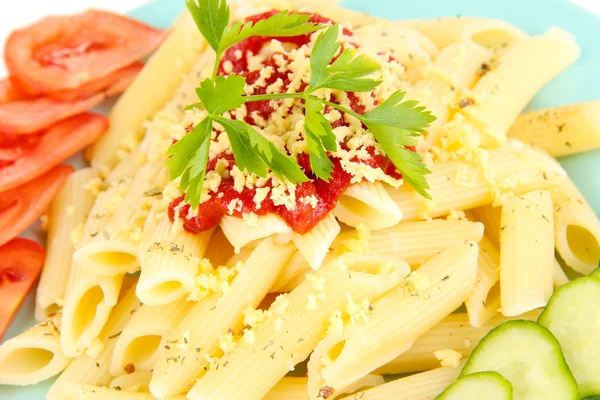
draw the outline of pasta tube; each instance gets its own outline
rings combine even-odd
[[[502,313],[507,316],[516,316],[539,307],[545,306],[553,292],[553,276],[555,266],[552,203],[549,191],[537,191],[509,198],[503,203],[502,214],[500,280],[502,309]]]
[[[345,306],[350,299],[360,302],[373,300],[393,289],[409,271],[408,265],[398,260],[381,257],[348,254],[333,261],[323,267],[273,306],[268,317],[239,342],[236,348],[218,361],[219,368],[213,368],[199,380],[188,394],[189,399],[236,399],[261,400],[279,380],[298,363],[304,360],[324,336],[327,330],[327,321],[335,311]],[[258,380],[243,372],[253,370],[253,376],[261,376]],[[230,376],[237,376],[238,379],[231,381]]]
[[[476,277],[478,247],[473,241],[466,244],[446,249],[409,276],[398,289],[374,302],[372,306],[373,310],[367,318],[345,324],[344,328],[332,333],[318,345],[311,356],[308,366],[309,374],[309,399],[316,399],[325,391],[331,396],[336,394],[339,390],[354,382],[408,350],[416,339],[429,330],[461,305],[472,289]]]
[[[155,367],[150,387],[152,393],[160,399],[185,392],[205,370],[210,358],[221,354],[225,345],[222,343],[227,337],[240,332],[243,326],[242,308],[250,306],[255,308],[265,296],[293,251],[293,245],[278,246],[273,243],[272,239],[268,238],[261,242],[243,264],[230,287],[217,299],[212,296],[204,299],[197,303],[179,325],[167,342],[168,347]]]
[[[90,180],[99,178],[98,172],[90,168],[85,168],[77,171],[68,177],[64,185],[53,200],[50,206],[47,245],[47,253],[36,295],[36,307],[35,314],[37,320],[43,320],[50,314],[59,310],[64,304],[65,294],[68,276],[72,261],[72,256],[75,249],[71,240],[71,233],[84,223],[93,205],[95,198],[94,194],[84,188]]]
[[[71,360],[64,355],[60,343],[61,314],[55,314],[39,324],[0,345],[0,384],[9,385],[31,385],[36,384],[58,374],[64,370]]]
[[[510,142],[506,147],[490,151],[488,159],[479,166],[455,161],[437,163],[431,167],[432,173],[426,176],[431,189],[432,201],[425,199],[408,186],[404,186],[399,189],[388,188],[391,198],[396,202],[403,213],[405,221],[446,215],[453,211],[465,210],[492,203],[503,193],[523,193],[539,189],[553,188],[565,180],[566,173],[555,160],[543,153],[517,142]]]
[[[572,181],[568,180],[551,192],[554,209],[555,245],[560,255],[567,265],[582,274],[589,274],[598,266],[600,259],[600,221],[590,206]]]
[[[535,111],[520,115],[508,132],[508,136],[517,138],[526,143],[541,148],[554,157],[560,157],[600,148],[600,101],[573,104],[545,110]]]
[[[430,330],[416,340],[410,349],[389,363],[377,369],[376,373],[387,374],[396,374],[433,369],[440,366],[440,362],[434,353],[440,350],[450,349],[461,354],[463,358],[468,357],[479,342],[491,329],[508,320],[517,319],[523,319],[535,321],[541,312],[537,310],[533,310],[518,317],[505,317],[499,314],[491,318],[479,327],[474,327],[469,324],[470,319],[467,314],[451,314]]]

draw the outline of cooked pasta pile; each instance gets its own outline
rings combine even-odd
[[[111,131],[94,146],[90,167],[73,173],[49,210],[48,255],[37,293],[35,315],[40,324],[0,345],[0,384],[31,385],[57,375],[47,399],[324,399],[433,399],[458,377],[463,360],[492,328],[510,319],[536,320],[555,288],[569,281],[561,264],[585,275],[596,269],[600,256],[600,220],[554,158],[600,147],[600,101],[522,113],[539,89],[578,59],[579,49],[570,34],[555,27],[533,37],[503,21],[478,18],[443,18],[434,20],[389,22],[351,12],[324,2],[256,1],[232,11],[237,19],[275,8],[315,12],[352,28],[364,51],[395,61],[382,71],[383,87],[404,90],[437,117],[416,146],[432,174],[427,175],[432,200],[425,199],[407,184],[393,186],[365,173],[343,193],[333,211],[305,234],[295,233],[278,214],[225,216],[216,227],[192,234],[169,209],[179,192],[164,167],[166,149],[199,119],[200,111],[183,109],[194,100],[198,80],[211,74],[215,59],[187,13],[175,23],[173,32],[111,112]],[[285,377],[308,358],[308,377]],[[385,384],[383,374],[417,373]]]

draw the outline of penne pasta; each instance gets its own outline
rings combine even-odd
[[[457,379],[461,371],[461,367],[441,367],[392,381],[382,385],[344,397],[347,400],[387,400],[391,399],[400,400],[430,400],[434,399],[445,389]]]
[[[554,157],[560,157],[600,148],[600,101],[573,104],[550,109],[530,112],[520,115],[508,132],[508,136],[517,138],[527,144],[541,148]]]
[[[35,316],[38,321],[46,319],[48,315],[58,311],[64,304],[65,294],[68,276],[72,261],[72,256],[75,249],[71,240],[71,233],[84,223],[93,205],[95,197],[89,190],[85,190],[85,185],[91,180],[96,179],[100,176],[96,170],[90,168],[86,168],[75,172],[67,178],[67,181],[51,203],[48,218],[49,222],[48,227],[47,253],[44,265],[36,293],[36,303]]]
[[[458,352],[464,358],[468,357],[480,341],[491,329],[508,320],[521,319],[536,321],[541,312],[538,310],[534,310],[517,317],[507,317],[497,314],[478,327],[471,326],[468,314],[451,314],[415,341],[411,348],[390,362],[376,370],[377,373],[386,374],[397,374],[434,369],[440,366],[440,360],[435,356],[435,352],[448,349]]]
[[[298,363],[304,360],[324,336],[327,330],[327,322],[335,311],[343,307],[351,298],[359,303],[372,300],[392,290],[409,271],[408,265],[397,260],[380,257],[348,254],[333,261],[323,267],[289,294],[271,307],[269,316],[241,339],[235,349],[221,358],[217,365],[225,367],[211,369],[199,380],[188,394],[188,399],[231,399],[244,398],[248,400],[261,400],[279,380]],[[242,372],[253,370],[253,376],[260,376],[262,379],[255,379]],[[230,380],[230,376],[238,376],[235,381]],[[228,384],[220,384],[226,380]]]
[[[151,237],[149,241],[150,245],[140,251],[141,268],[142,270],[137,288],[137,295],[144,304],[156,306],[169,304],[188,295],[194,291],[196,275],[200,272],[200,259],[204,255],[213,232],[212,228],[199,234],[193,234],[182,230],[176,230],[166,214],[155,226],[146,225],[144,231],[148,230]],[[148,219],[156,218],[152,215]]]
[[[111,375],[116,377],[126,374],[128,369],[134,366],[135,371],[150,373],[162,355],[167,339],[175,330],[181,321],[192,307],[193,303],[181,299],[170,304],[159,306],[143,305],[130,320],[117,339],[113,352],[110,368]]]
[[[243,326],[243,318],[242,309],[249,306],[255,308],[267,293],[282,268],[293,252],[293,245],[278,246],[273,243],[272,239],[268,238],[261,242],[243,264],[239,266],[239,270],[230,287],[219,297],[212,296],[202,300],[194,306],[169,338],[163,356],[155,366],[150,387],[153,394],[160,398],[173,396],[187,391],[205,370],[211,357],[218,357],[225,350],[222,341],[240,332]]]
[[[502,193],[523,193],[539,189],[547,189],[555,187],[565,180],[566,174],[556,161],[541,152],[517,142],[510,142],[506,147],[490,151],[488,159],[479,166],[455,161],[437,163],[432,166],[432,173],[426,177],[431,189],[432,202],[423,198],[411,188],[404,186],[398,190],[389,188],[388,193],[402,211],[406,221],[446,215],[453,211],[466,210],[493,203]]]
[[[135,294],[135,287],[130,287],[124,294],[115,308],[101,334],[97,345],[99,351],[93,357],[87,354],[82,355],[73,360],[52,386],[47,396],[47,400],[62,400],[73,399],[66,388],[67,386],[78,387],[81,392],[86,385],[105,386],[109,384],[112,378],[109,372],[111,356],[116,343],[116,339],[121,333],[134,313],[138,311],[140,307],[140,303]]]
[[[379,23],[364,25],[355,30],[362,40],[361,47],[367,52],[374,53],[390,51],[400,64],[408,69],[413,69],[429,65],[438,56],[439,51],[435,44],[428,38],[418,31],[404,26],[400,23],[385,21],[380,21]]]
[[[61,385],[62,397],[59,399],[66,400],[156,400],[150,393],[126,391],[119,390],[112,388],[90,385],[80,385],[70,383]],[[177,396],[167,399],[169,400],[186,400],[186,396]]]
[[[496,49],[505,48],[525,39],[528,35],[524,32],[515,26],[502,20],[483,18],[455,17],[443,17],[427,20],[410,20],[401,22],[403,25],[419,31],[432,40],[438,48],[442,49],[454,43],[458,42],[471,41],[489,48]]]
[[[316,347],[308,363],[309,377],[309,399],[317,399],[324,390],[330,395],[335,395],[338,391],[392,360],[409,349],[415,340],[442,320],[461,305],[472,289],[476,277],[478,247],[474,242],[446,249],[409,276],[399,288],[374,302],[369,317],[345,324],[344,328],[331,333]]]
[[[54,314],[44,321],[39,323],[30,329],[6,341],[0,345],[0,385],[33,385],[57,375],[65,369],[71,360],[64,355],[60,343],[61,314]]]
[[[93,149],[91,158],[92,166],[98,169],[105,167],[111,168],[117,163],[118,159],[115,149],[119,148],[125,137],[139,137],[143,132],[143,124],[147,118],[160,110],[181,83],[186,74],[191,70],[206,46],[206,42],[200,34],[190,14],[185,12],[175,23],[171,33],[162,45],[149,60],[140,74],[111,110],[110,117],[110,131],[96,143]],[[148,87],[160,87],[161,90],[148,95]]]
[[[553,217],[552,213],[553,209],[551,197],[549,191],[537,191],[506,199],[503,205],[502,210],[500,282],[502,306],[502,313],[507,316],[516,316],[539,307],[545,306],[553,291],[553,280],[555,264],[554,252]]]
[[[318,270],[321,266],[329,251],[331,245],[340,232],[341,228],[332,212],[327,217],[317,224],[315,227],[305,234],[301,235],[295,232],[292,240],[299,253],[313,270]]]
[[[340,197],[336,206],[332,213],[340,221],[350,226],[354,227],[363,226],[371,230],[378,230],[387,228],[395,225],[402,220],[402,213],[396,204],[391,200],[382,183],[378,182],[373,183],[366,181],[348,187]]]
[[[485,235],[495,247],[499,249],[500,245],[501,218],[502,210],[502,206],[494,206],[491,204],[475,208],[469,211],[470,219],[478,221],[484,224],[485,228]]]
[[[458,108],[462,99],[460,95],[465,89],[469,89],[481,72],[482,65],[486,64],[494,54],[492,50],[472,42],[459,42],[444,48],[424,78],[416,83],[409,92],[409,97],[418,101],[425,106],[437,117],[427,129],[426,140],[428,148],[439,144],[442,133],[442,129],[449,119],[452,109]]]
[[[152,373],[148,371],[142,372],[136,371],[129,374],[122,375],[118,377],[113,379],[110,383],[109,387],[116,390],[120,391],[137,392],[149,392],[149,384],[151,379]]]
[[[277,214],[265,214],[257,217],[257,220],[252,223],[240,218],[225,216],[221,219],[220,227],[229,242],[234,248],[236,252],[245,246],[257,240],[266,238],[276,234],[286,234],[291,232],[290,227]]]
[[[474,286],[471,292],[464,302],[471,326],[476,327],[481,327],[490,318],[496,313],[499,307],[495,303],[490,304],[488,298],[493,287],[498,283],[500,271],[500,255],[498,250],[485,235],[479,243],[479,249],[477,274]]]
[[[431,221],[403,222],[393,227],[378,231],[370,232],[365,236],[359,231],[350,231],[342,233],[332,244],[332,249],[325,259],[332,259],[348,251],[373,254],[390,257],[396,257],[406,262],[414,269],[435,256],[445,248],[462,244],[470,240],[478,243],[483,235],[483,224],[465,221],[432,220]],[[305,273],[310,272],[311,268],[300,254],[294,254],[271,290],[288,292],[302,282]]]
[[[568,180],[551,191],[554,208],[554,231],[556,248],[561,257],[569,267],[582,274],[588,274],[598,267],[600,260],[600,221],[593,210],[572,181]]]
[[[152,184],[156,176],[162,168],[162,162],[151,162],[140,169],[135,176],[127,194],[115,212],[108,220],[102,229],[102,233],[97,235],[90,241],[76,251],[73,258],[77,263],[99,275],[106,276],[116,276],[127,273],[135,273],[139,268],[139,245],[145,220],[151,206],[149,192],[152,188]]]
[[[367,245],[368,251],[376,254],[399,258],[406,262],[415,269],[431,259],[446,248],[463,244],[469,241],[479,242],[482,238],[484,228],[482,224],[465,221],[439,220],[408,222],[398,224],[394,227],[379,231],[371,232]]]
[[[552,28],[545,34],[525,39],[508,48],[493,66],[491,71],[482,76],[473,88],[473,95],[472,104],[462,108],[462,113],[467,116],[468,121],[473,130],[480,133],[482,143],[485,147],[492,148],[503,146],[506,142],[507,132],[516,119],[537,92],[549,81],[578,59],[580,51],[573,37],[568,33],[557,28]]]

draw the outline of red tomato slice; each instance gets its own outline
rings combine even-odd
[[[31,240],[21,238],[17,238],[0,247],[0,340],[1,340],[28,293],[39,276],[42,268],[44,264],[45,254],[44,248],[39,244]]]
[[[62,186],[68,175],[74,171],[74,167],[67,165],[59,165],[42,175],[21,186],[6,192],[0,193],[0,246],[8,242],[22,232],[41,215],[48,206],[54,196]]]
[[[165,36],[164,32],[123,16],[103,11],[91,10],[82,14],[65,17],[49,17],[25,28],[13,32],[7,40],[5,50],[5,60],[12,79],[27,93],[34,95],[40,95],[78,88],[84,84],[98,80],[147,56],[160,45]]]
[[[27,135],[16,135],[0,134],[0,167],[4,166],[13,161],[34,147],[39,142],[41,135],[37,134]]]
[[[102,92],[106,97],[110,97],[118,95],[125,91],[133,81],[137,75],[144,67],[144,63],[140,62],[135,63],[112,73],[95,81],[83,85],[77,89],[48,94],[50,98],[60,101],[74,101],[91,97],[96,94]]]
[[[56,101],[46,98],[39,98],[34,100],[16,101],[0,105],[0,132],[25,135],[37,132],[48,127],[57,122],[69,117],[83,112],[101,103],[105,98],[103,94],[98,94],[86,99],[73,102],[64,102]]]
[[[52,126],[42,134],[38,143],[29,151],[19,157],[10,165],[0,169],[0,196],[4,196],[3,192],[19,186],[49,170],[54,166],[67,159],[92,143],[108,130],[108,120],[102,115],[90,113],[83,113],[60,122]]]
[[[27,100],[32,98],[17,87],[9,78],[4,78],[6,79],[0,80],[0,104],[2,104],[14,101]]]

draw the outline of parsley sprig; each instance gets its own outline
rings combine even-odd
[[[243,121],[226,118],[222,115],[248,102],[290,98],[303,99],[305,104],[305,136],[308,146],[311,169],[316,176],[328,182],[334,167],[326,152],[337,152],[337,141],[331,125],[323,114],[325,104],[356,118],[367,126],[392,162],[410,185],[423,196],[429,198],[425,176],[429,172],[417,154],[404,147],[415,145],[414,137],[419,135],[435,118],[415,101],[403,101],[405,93],[400,91],[394,93],[387,100],[364,115],[314,95],[315,91],[323,88],[354,92],[372,92],[381,82],[367,77],[379,69],[379,64],[353,49],[344,49],[332,63],[341,46],[338,40],[339,25],[325,26],[308,22],[311,16],[284,11],[259,22],[236,23],[229,26],[229,8],[225,0],[187,0],[187,6],[200,31],[216,53],[215,65],[212,78],[205,79],[196,90],[200,102],[187,107],[206,109],[207,117],[180,140],[169,148],[167,165],[171,180],[181,177],[180,190],[193,209],[198,208],[207,167],[213,123],[221,125],[228,136],[238,168],[265,178],[269,170],[280,180],[287,180],[294,184],[305,182],[308,178],[297,163],[252,127]],[[216,76],[223,53],[232,46],[252,36],[295,36],[325,29],[317,38],[310,57],[311,74],[310,83],[304,92],[255,95],[245,95],[246,78],[239,75]]]

